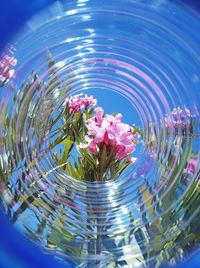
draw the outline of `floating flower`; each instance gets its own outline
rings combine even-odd
[[[184,127],[185,127],[191,123],[191,118],[192,116],[190,110],[186,108],[183,110],[178,107],[179,108],[174,108],[170,115],[166,115],[165,120],[165,124],[167,128],[173,128],[171,127],[178,128],[179,126]]]
[[[137,132],[133,134],[134,128],[128,125],[129,124],[122,123],[122,115],[118,114],[114,116],[112,115],[104,115],[104,110],[99,107],[95,109],[96,115],[90,119],[87,120],[86,125],[88,132],[85,138],[87,143],[79,145],[82,148],[88,148],[91,153],[97,155],[101,152],[103,147],[106,146],[106,152],[108,157],[112,151],[113,158],[118,160],[125,159],[130,159],[130,155],[135,149],[137,141],[138,136],[139,136]]]
[[[4,55],[0,61],[0,81],[4,83],[4,82],[8,81],[8,79],[12,78],[15,72],[15,70],[11,68],[13,67],[17,64],[17,60],[13,57],[11,57],[8,55]]]
[[[66,99],[65,102],[68,106],[69,107],[69,111],[70,113],[74,112],[77,113],[81,111],[81,110],[90,106],[95,106],[97,102],[97,101],[93,96],[89,96],[86,94],[85,93],[84,97],[80,97],[83,95],[82,93],[78,95],[74,95],[71,97]]]

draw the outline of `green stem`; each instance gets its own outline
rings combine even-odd
[[[63,133],[49,146],[49,150],[53,149],[56,145],[60,143],[64,140],[66,139],[66,135],[67,134]]]

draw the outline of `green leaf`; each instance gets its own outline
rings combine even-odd
[[[70,176],[74,177],[75,179],[76,177],[76,173],[74,168],[71,163],[72,162],[68,162],[67,165],[67,171],[69,172]]]
[[[85,110],[84,112],[86,119],[90,119],[92,116],[94,112],[94,107],[92,107],[88,110]]]
[[[70,147],[75,143],[72,141],[67,137],[66,139],[61,142],[61,143],[65,145],[64,150],[63,156],[61,161],[63,161],[60,163],[65,163],[67,160],[69,156],[69,153]]]
[[[113,179],[115,176],[120,176],[124,170],[125,171],[131,164],[132,166],[132,163],[126,160],[122,160],[124,161],[121,161],[121,163],[118,161],[115,162],[113,168],[112,166],[112,170],[115,172],[112,174]]]
[[[106,162],[107,158],[107,152],[106,147],[107,147],[105,143],[103,146],[103,147],[100,158],[99,169],[100,170],[99,175],[99,180],[102,181],[103,181],[104,177],[103,179],[103,174],[105,173],[105,169],[107,161]]]
[[[134,130],[133,129],[132,135],[137,134],[135,133],[139,133],[142,137],[143,136],[143,132],[137,127],[133,126]]]
[[[60,143],[63,144],[64,144],[69,147],[70,145],[74,143],[74,142],[67,137],[68,138],[66,138]]]
[[[65,110],[64,108],[52,122],[52,126],[56,124],[60,118],[64,115],[65,111]]]
[[[57,138],[56,139],[53,143],[51,143],[50,147],[49,145],[49,150],[53,149],[55,146],[63,141],[64,141],[65,137],[66,139],[66,135],[67,134],[63,133]]]
[[[93,158],[89,152],[90,151],[84,150],[86,149],[79,148],[79,152],[81,153],[83,157],[85,157],[90,164],[94,167],[96,168],[96,164]]]
[[[2,180],[4,183],[8,181],[8,179],[5,172],[2,168],[1,162],[0,165],[0,181],[1,179],[0,184]],[[1,186],[1,188],[2,188],[2,187]]]
[[[107,166],[111,164],[110,163],[113,157],[113,155],[115,151],[115,147],[112,147],[108,156],[107,161]]]
[[[72,123],[71,127],[72,125],[72,129],[74,136],[74,140],[78,142],[80,141],[80,132],[77,126],[73,121]]]
[[[81,112],[77,112],[75,115],[75,122],[78,123],[82,117],[82,113]]]

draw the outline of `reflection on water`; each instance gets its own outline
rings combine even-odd
[[[199,111],[199,38],[198,34],[200,26],[199,19],[186,11],[173,5],[160,4],[156,6],[153,4],[145,5],[141,2],[127,1],[127,5],[119,1],[103,1],[100,6],[97,1],[76,1],[64,5],[58,2],[54,8],[53,16],[46,16],[46,25],[42,19],[45,13],[29,21],[26,32],[15,41],[17,63],[16,68],[16,76],[1,88],[0,137],[0,170],[1,206],[16,227],[27,236],[51,252],[66,260],[70,258],[80,267],[158,267],[162,264],[172,264],[185,259],[199,247],[200,236],[199,223]],[[53,130],[48,126],[55,118],[67,95],[82,92],[92,94],[100,100],[100,105],[114,111],[123,113],[126,121],[140,126],[143,131],[143,141],[135,155],[138,160],[117,179],[101,183],[92,183],[78,180],[68,176],[56,160],[56,154],[63,150],[62,146],[49,150],[48,144]],[[56,63],[49,65],[48,57],[50,51]],[[52,14],[51,7],[46,14]]]

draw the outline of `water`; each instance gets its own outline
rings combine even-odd
[[[58,256],[65,260],[72,259],[78,267],[158,267],[164,264],[173,264],[184,260],[195,250],[199,248],[199,133],[199,73],[200,63],[199,58],[200,26],[199,17],[180,7],[164,1],[150,1],[149,5],[141,1],[94,1],[57,2],[47,10],[30,20],[13,42],[16,51],[14,55],[18,60],[15,77],[1,89],[0,139],[1,187],[2,208],[17,228],[28,237],[49,252]],[[134,165],[116,179],[102,183],[81,182],[67,175],[59,165],[54,155],[60,148],[50,151],[46,150],[50,141],[49,123],[55,118],[69,91],[71,95],[81,93],[93,94],[107,113],[122,112],[125,122],[139,126],[143,131],[143,138],[134,155],[137,159]],[[184,111],[187,107],[191,113],[191,118],[184,114],[184,128],[180,127],[166,129],[165,118],[173,109],[179,107]],[[50,51],[56,63],[59,84],[54,72],[49,75],[47,58]],[[37,76],[31,76],[33,69]],[[22,82],[29,81],[29,87]]]

